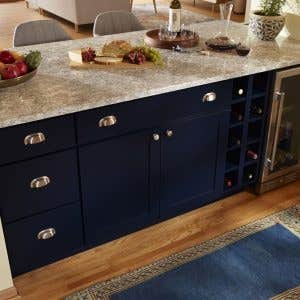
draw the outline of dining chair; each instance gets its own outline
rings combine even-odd
[[[112,11],[110,12],[105,12],[98,15],[95,20],[94,25],[93,32],[93,36],[100,36],[120,33],[136,31],[145,29],[141,24],[137,18],[133,13],[125,11]]]
[[[31,45],[61,41],[70,40],[70,36],[68,35],[57,21],[51,20],[34,20],[36,21],[31,21],[20,24],[16,26],[13,37],[13,45],[14,47]]]

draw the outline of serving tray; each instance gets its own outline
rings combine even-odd
[[[191,37],[182,36],[179,34],[175,39],[171,40],[160,40],[159,37],[159,29],[158,29],[147,31],[144,40],[147,45],[152,47],[166,49],[171,49],[174,47],[179,46],[182,48],[190,48],[195,47],[198,45],[199,41],[199,36],[196,34],[194,34],[194,37],[190,38]],[[188,34],[193,32],[187,30],[187,36]]]

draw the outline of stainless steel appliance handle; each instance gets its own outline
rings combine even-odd
[[[280,128],[281,122],[282,113],[283,109],[283,104],[285,97],[285,93],[283,92],[275,92],[275,96],[278,97],[279,105],[276,121],[276,125],[274,141],[272,150],[271,155],[269,169],[270,167],[270,171],[273,171],[274,169],[275,159],[277,150],[277,146],[278,142]]]

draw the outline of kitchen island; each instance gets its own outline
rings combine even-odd
[[[260,172],[265,134],[265,122],[268,115],[268,104],[273,70],[300,65],[300,44],[280,37],[276,42],[260,42],[253,38],[251,54],[247,57],[240,57],[235,54],[211,52],[209,56],[202,56],[197,53],[177,53],[161,49],[165,62],[164,67],[127,69],[83,70],[69,69],[67,51],[88,46],[99,48],[111,39],[126,39],[137,45],[142,43],[144,31],[111,36],[39,45],[30,48],[40,50],[44,59],[36,77],[27,83],[11,88],[0,90],[0,138],[5,142],[1,148],[0,166],[1,192],[0,210],[12,271],[16,275],[118,237],[125,234],[212,202],[256,182]],[[195,25],[201,44],[219,31],[220,22],[209,22]],[[231,34],[237,40],[247,34],[247,26],[232,23]],[[263,115],[253,117],[250,112],[252,103],[259,103],[263,109]],[[252,160],[245,155],[250,146],[256,153],[258,157]],[[243,116],[236,120],[233,112]],[[24,51],[30,49],[26,47],[19,50]],[[245,177],[251,171],[251,178]]]

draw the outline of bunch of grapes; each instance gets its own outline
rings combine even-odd
[[[146,60],[146,56],[144,52],[140,49],[134,49],[128,53],[126,59],[127,57],[128,62],[132,64],[139,64],[137,65],[143,64]]]
[[[138,49],[144,53],[147,59],[148,60],[152,62],[156,65],[163,65],[163,60],[159,52],[153,48],[145,46],[140,47]]]
[[[90,48],[87,48],[83,50],[82,49],[81,55],[82,53],[82,58],[83,62],[93,62],[96,56],[96,53],[94,49],[89,47]]]

